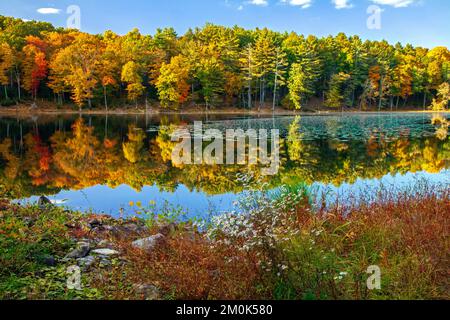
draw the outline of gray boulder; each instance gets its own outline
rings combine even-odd
[[[47,197],[43,196],[41,196],[38,200],[38,202],[37,203],[40,208],[52,207],[53,205],[53,204]]]
[[[120,238],[126,238],[132,236],[140,236],[138,235],[148,231],[148,229],[145,225],[137,223],[125,223],[127,224],[112,226],[109,230],[113,236]]]
[[[109,241],[104,239],[99,242],[98,242],[96,247],[100,249],[103,248],[113,249],[114,244],[113,243]]]
[[[70,252],[65,258],[74,259],[82,258],[87,256],[90,250],[90,244],[87,242],[83,242],[78,242],[75,249]]]
[[[137,284],[139,285],[134,285],[134,289],[136,293],[146,300],[161,300],[161,296],[160,291],[156,286],[148,284]]]
[[[112,256],[119,255],[119,252],[115,250],[107,248],[102,248],[104,249],[96,249],[91,251],[91,253],[97,254],[103,256]]]
[[[97,228],[102,226],[103,224],[100,220],[96,219],[93,219],[89,221],[88,224],[91,229]]]
[[[50,255],[44,255],[40,260],[41,263],[47,266],[52,267],[56,266],[57,264],[57,262],[54,256]]]
[[[133,242],[132,241],[132,246],[135,248],[147,251],[151,251],[155,249],[155,247],[156,247],[164,242],[165,238],[165,236],[159,233],[150,237],[137,240]]]
[[[88,256],[81,258],[77,259],[78,266],[82,267],[84,271],[85,271],[91,267],[96,261],[97,260],[96,257],[92,256]]]
[[[99,266],[103,268],[111,267],[112,263],[108,258],[102,257],[102,259],[100,261]]]
[[[174,223],[170,223],[165,225],[160,226],[160,227],[158,232],[163,235],[166,236],[168,236],[176,231],[177,227],[178,226]]]

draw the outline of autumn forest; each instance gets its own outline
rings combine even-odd
[[[450,223],[450,61],[448,1],[394,0],[281,0],[113,1],[105,2],[80,0],[64,9],[65,0],[40,8],[42,1],[10,0],[0,3],[0,217],[0,303],[4,300],[166,300],[189,307],[189,301],[207,302],[268,300],[249,313],[250,303],[235,304],[228,315],[280,316],[285,306],[271,304],[271,300],[450,300],[448,246]],[[160,307],[174,316],[176,307],[154,303],[152,309]],[[368,27],[375,17],[380,28]],[[311,304],[315,314],[323,309]]]
[[[360,110],[391,110],[408,107],[447,110],[450,97],[450,51],[445,47],[430,49],[397,43],[393,45],[383,41],[365,41],[357,36],[338,35],[321,38],[290,33],[273,32],[267,29],[246,30],[239,27],[229,28],[211,24],[191,30],[180,36],[172,28],[158,29],[154,35],[143,35],[136,29],[122,36],[110,31],[95,35],[54,27],[50,23],[24,20],[0,16],[0,62],[1,106],[11,106],[23,102],[34,102],[33,107],[44,101],[60,106],[74,105],[80,109],[88,108],[107,109],[126,105],[140,107],[154,106],[174,110],[198,107],[206,109],[234,106],[244,109],[259,110],[263,108],[306,109],[319,106],[327,110],[340,110],[345,107]]]

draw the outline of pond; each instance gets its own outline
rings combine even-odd
[[[450,119],[450,114],[414,113],[344,114],[316,116],[268,116],[254,117],[231,115],[98,115],[47,115],[28,117],[0,117],[0,193],[4,196],[24,202],[34,202],[43,194],[55,203],[73,209],[117,216],[134,214],[138,208],[129,204],[141,203],[144,207],[154,202],[159,209],[164,206],[181,207],[193,216],[230,211],[239,194],[251,187],[237,178],[242,175],[251,176],[259,183],[264,182],[270,189],[303,183],[325,193],[331,203],[336,196],[344,197],[388,185],[397,188],[408,188],[423,179],[446,187],[450,186],[450,140],[444,127],[432,119]],[[204,129],[217,129],[223,132],[228,129],[279,129],[281,137],[279,146],[280,166],[275,175],[261,176],[258,166],[238,165],[175,165],[170,161],[174,144],[171,140],[171,133],[177,128],[184,127],[191,131],[194,121],[202,121]]]

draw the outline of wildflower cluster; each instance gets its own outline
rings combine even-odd
[[[294,189],[284,186],[274,191],[268,191],[268,185],[257,180],[248,191],[244,192],[235,203],[237,210],[217,216],[211,218],[210,224],[207,230],[207,237],[213,240],[211,246],[231,245],[245,252],[252,252],[258,257],[260,267],[267,272],[273,272],[280,275],[288,268],[282,248],[299,234],[301,219],[298,218],[305,213],[310,213],[310,207],[306,187],[300,186]],[[240,176],[241,181],[248,184],[252,181],[250,176]]]

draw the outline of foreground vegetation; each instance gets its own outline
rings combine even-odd
[[[381,191],[371,199],[360,199],[326,206],[302,185],[282,188],[275,192],[249,192],[239,201],[240,215],[230,214],[216,217],[200,222],[185,221],[172,211],[156,216],[150,207],[145,210],[140,203],[132,204],[143,219],[113,219],[109,217],[78,214],[48,205],[22,207],[5,201],[0,203],[0,299],[7,299],[300,299],[448,299],[448,241],[450,198],[448,187],[431,189],[424,183],[405,193]],[[82,266],[82,290],[70,290],[66,289],[67,267],[74,264]],[[367,290],[367,268],[372,265],[380,266],[381,272],[381,290]],[[69,250],[80,244],[91,248],[76,256]],[[133,240],[152,236],[153,242],[139,247]],[[106,252],[95,255],[94,248],[112,248],[109,258]]]
[[[246,30],[239,27],[229,28],[208,24],[204,27],[191,30],[180,36],[171,28],[156,31],[153,36],[143,35],[136,29],[121,37],[111,31],[96,35],[54,27],[48,23],[24,20],[0,16],[0,84],[4,87],[1,104],[5,106],[14,105],[26,98],[38,102],[37,98],[52,100],[60,104],[67,102],[67,95],[80,109],[85,106],[109,109],[108,105],[122,106],[127,101],[137,106],[150,103],[173,109],[197,106],[206,107],[238,106],[249,109],[274,108],[280,104],[289,109],[299,109],[306,106],[315,108],[323,106],[330,110],[348,107],[362,109],[392,109],[407,105],[425,107],[441,110],[447,109],[450,98],[450,51],[445,47],[430,49],[398,44],[392,45],[384,41],[364,41],[357,36],[336,35],[323,38],[276,32],[266,29]]]

